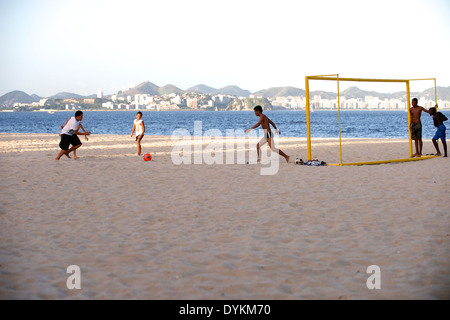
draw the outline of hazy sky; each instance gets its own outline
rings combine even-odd
[[[107,95],[148,80],[160,86],[170,83],[184,89],[202,83],[218,88],[233,84],[252,91],[278,86],[305,87],[304,77],[308,75],[336,73],[346,77],[401,78],[436,77],[439,86],[450,86],[450,0],[379,0],[375,1],[327,0],[302,1],[296,0],[257,1],[243,0],[141,0],[0,0],[0,96],[15,89],[46,97],[64,91],[86,95],[96,93],[99,88]],[[382,90],[390,92],[403,90],[405,86],[387,86],[358,84],[361,88]],[[414,83],[412,90],[420,90],[431,87],[433,83]],[[314,89],[329,89],[330,83],[314,82]]]

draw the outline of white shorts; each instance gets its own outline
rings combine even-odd
[[[267,141],[269,139],[273,138],[273,135],[271,131],[267,131],[269,132],[265,132],[264,137],[260,140],[259,144],[260,146],[264,145]]]

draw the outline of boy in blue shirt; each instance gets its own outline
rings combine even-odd
[[[433,143],[437,151],[436,157],[437,156],[441,156],[441,155],[438,144],[438,139],[440,138],[442,142],[444,150],[444,157],[448,157],[447,156],[446,131],[446,127],[443,122],[448,120],[448,119],[445,115],[440,112],[436,111],[437,104],[436,107],[432,108],[429,109],[429,112],[430,116],[433,116],[434,125],[437,129],[436,133],[432,140]]]

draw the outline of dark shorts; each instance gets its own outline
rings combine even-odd
[[[421,123],[415,123],[417,124],[412,124],[411,135],[411,139],[414,140],[422,140],[422,127]]]
[[[143,134],[141,138],[138,137],[140,136],[136,136],[136,141],[139,141],[137,140],[141,141],[143,139],[144,135]]]
[[[80,145],[82,144],[80,140],[76,134],[75,136],[75,134],[71,136],[71,135],[62,134],[61,137],[61,141],[59,145],[62,150],[68,150],[70,145],[75,146]]]
[[[433,140],[436,140],[441,139],[442,142],[446,142],[446,126],[442,124],[438,128],[435,135],[434,134]]]

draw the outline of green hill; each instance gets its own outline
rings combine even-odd
[[[443,87],[437,86],[437,96],[438,100],[443,100],[450,101],[450,86],[448,87]],[[435,96],[435,92],[434,88],[431,88],[424,91],[419,94],[421,96],[423,96],[432,100],[434,100]]]
[[[246,98],[244,99],[235,99],[227,105],[227,110],[233,110],[237,111],[244,110],[253,110],[254,106],[261,105],[264,110],[272,110],[273,107],[271,103],[265,98]]]
[[[77,94],[65,92],[59,92],[61,93],[57,93],[57,94],[47,98],[50,99],[54,99],[52,100],[59,99],[82,99],[86,97]]]
[[[12,108],[15,102],[16,103],[31,103],[39,101],[39,99],[36,99],[22,91],[12,91],[0,97],[0,108]]]
[[[305,90],[293,87],[274,87],[267,89],[261,90],[254,93],[252,94],[256,96],[261,96],[267,98],[274,99],[278,97],[297,96],[304,96],[305,94]]]
[[[241,97],[250,97],[248,96],[252,93],[250,91],[246,90],[244,90],[236,86],[232,85],[219,89],[217,93],[215,94],[220,94],[236,96]]]
[[[147,81],[142,83],[135,87],[128,90],[122,92],[119,96],[122,97],[132,96],[132,97],[137,94],[159,95],[159,87],[151,82]]]
[[[182,94],[183,92],[184,91],[174,85],[168,84],[168,85],[161,87],[158,89],[158,93],[161,95],[168,95],[174,93],[178,94]]]
[[[354,98],[364,100],[366,96],[370,96],[377,97],[381,99],[406,99],[406,91],[401,91],[390,93],[382,93],[374,91],[368,91],[362,90],[356,87],[351,87],[341,92],[341,96],[345,97],[348,99]],[[434,100],[435,94],[434,88],[431,88],[421,92],[410,92],[411,98],[416,97],[424,97],[428,99]],[[437,87],[437,93],[438,99],[443,100],[450,100],[450,87]],[[319,91],[309,93],[312,95],[321,95],[321,97],[327,99],[331,99],[336,98],[336,93]]]
[[[186,91],[189,92],[193,92],[205,94],[214,94],[214,93],[219,91],[219,90],[209,86],[203,84],[199,84],[199,85],[194,86],[187,89]]]
[[[310,91],[310,96],[311,100],[315,95],[320,95],[322,99],[336,99],[337,97],[337,93],[324,91],[312,91],[311,93]]]

